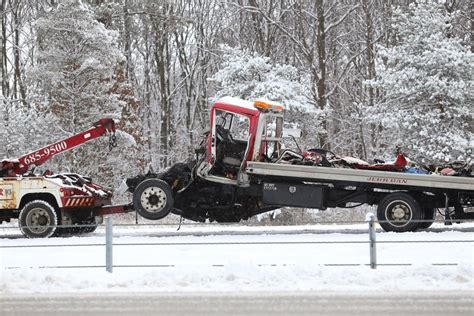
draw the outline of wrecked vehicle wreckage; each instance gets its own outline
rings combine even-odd
[[[196,151],[196,159],[186,163],[178,163],[161,173],[150,173],[126,179],[126,189],[133,194],[133,207],[143,218],[159,220],[171,212],[194,221],[237,222],[258,214],[286,206],[324,209],[332,207],[347,208],[363,204],[378,205],[377,215],[381,225],[386,231],[410,231],[429,227],[434,219],[436,209],[441,208],[445,210],[446,223],[473,218],[474,184],[471,165],[456,167],[430,170],[407,161],[402,152],[398,149],[396,160],[392,163],[377,162],[373,165],[356,158],[338,156],[327,150],[315,148],[304,151],[284,148],[282,139],[287,136],[294,137],[297,131],[283,129],[283,106],[269,101],[252,102],[226,97],[215,102],[211,109],[210,122],[210,131],[206,133],[201,145]],[[462,177],[443,175],[458,175]]]

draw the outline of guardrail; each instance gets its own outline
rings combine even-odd
[[[141,226],[153,226],[155,225],[143,224],[139,225],[121,224],[113,225],[112,217],[106,217],[105,224],[100,226],[105,227],[105,238],[104,243],[99,243],[39,244],[17,245],[4,245],[0,244],[0,249],[4,248],[38,248],[61,247],[105,247],[105,265],[61,266],[43,266],[38,268],[105,268],[107,272],[113,273],[114,267],[173,267],[173,265],[160,264],[144,265],[114,265],[113,260],[113,248],[119,246],[158,246],[162,247],[177,246],[193,246],[216,245],[289,245],[293,244],[297,245],[304,244],[368,244],[368,258],[367,263],[362,265],[370,266],[371,269],[375,269],[379,266],[406,266],[412,264],[402,263],[385,263],[381,264],[377,263],[377,244],[394,243],[474,243],[474,240],[469,239],[463,240],[381,240],[377,241],[377,231],[376,227],[377,221],[374,215],[369,212],[365,222],[357,221],[348,221],[343,223],[358,224],[364,223],[368,225],[366,232],[368,235],[368,241],[356,240],[328,241],[246,241],[200,242],[155,242],[143,243],[126,242],[114,243],[114,227]],[[323,265],[327,266],[359,266],[362,264],[342,263],[332,263]],[[456,265],[452,263],[433,263],[433,265]],[[89,227],[92,225],[76,225],[73,227]],[[236,231],[235,234],[245,234],[245,232]],[[17,267],[4,267],[7,269],[13,269]],[[277,231],[278,235],[285,231]],[[60,227],[72,227],[70,226],[57,226]],[[335,222],[325,222],[328,223],[335,224]],[[209,228],[209,224],[203,224]],[[6,227],[9,228],[18,228],[16,227]],[[443,221],[434,221],[437,222],[445,222]],[[158,225],[163,227],[163,224]]]

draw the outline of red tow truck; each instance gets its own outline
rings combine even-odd
[[[41,165],[55,156],[104,135],[109,135],[109,147],[116,147],[115,128],[114,120],[108,118],[102,118],[92,128],[73,136],[29,153],[17,159],[1,160],[0,165],[0,222],[8,222],[12,219],[18,218],[20,230],[27,237],[32,238],[66,234],[76,234],[94,231],[103,214],[122,213],[129,210],[128,206],[124,205],[111,206],[112,192],[102,186],[92,182],[90,178],[73,173],[52,174],[48,172],[42,175],[34,174],[33,167]]]
[[[176,164],[164,172],[143,174],[126,180],[126,189],[133,194],[133,207],[142,216],[149,219],[161,219],[171,212],[195,221],[237,222],[255,215],[286,206],[324,209],[333,207],[349,208],[357,204],[378,205],[377,214],[381,227],[387,231],[402,232],[428,228],[434,220],[436,209],[443,209],[447,224],[474,218],[474,179],[471,165],[465,164],[453,177],[423,170],[412,174],[403,153],[399,152],[394,163],[368,163],[351,157],[340,157],[325,149],[316,148],[305,150],[284,148],[283,139],[290,131],[283,129],[283,106],[272,102],[259,100],[253,102],[227,97],[214,102],[210,115],[210,131],[206,133],[201,145],[196,151],[196,160]]]

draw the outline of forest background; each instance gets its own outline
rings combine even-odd
[[[98,182],[116,188],[122,179],[149,170],[161,170],[178,161],[190,159],[208,126],[209,109],[215,99],[227,95],[247,99],[265,98],[285,104],[287,123],[303,130],[301,147],[323,147],[337,153],[366,159],[393,159],[396,146],[401,146],[409,158],[424,163],[439,163],[456,160],[473,161],[474,1],[468,0],[389,0],[302,0],[154,0],[0,0],[0,158],[14,158],[88,128],[101,117],[113,117],[118,123],[118,148],[109,152],[106,138],[92,142],[52,160],[41,168],[60,172],[75,172],[91,176]]]

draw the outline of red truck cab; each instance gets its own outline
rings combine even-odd
[[[210,131],[205,142],[205,158],[198,168],[197,174],[201,177],[217,182],[238,185],[245,185],[247,181],[245,171],[248,161],[267,161],[276,156],[281,148],[281,140],[283,129],[283,106],[273,102],[260,100],[252,102],[230,97],[225,97],[215,102],[211,109],[210,118]]]

